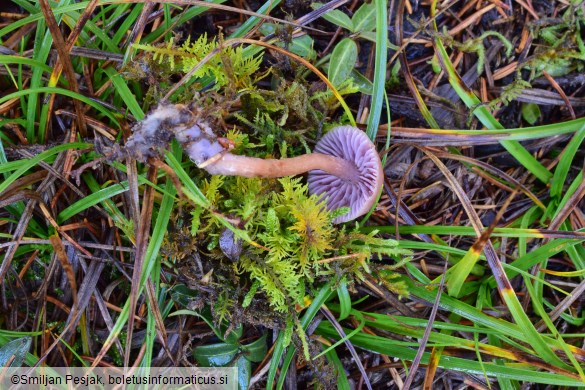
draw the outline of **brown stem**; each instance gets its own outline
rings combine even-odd
[[[359,177],[359,173],[356,167],[351,163],[341,158],[319,153],[315,153],[284,159],[264,159],[234,155],[230,153],[225,153],[222,157],[203,168],[211,174],[217,174],[231,176],[274,178],[297,175],[313,170],[321,170],[348,181],[355,181]]]

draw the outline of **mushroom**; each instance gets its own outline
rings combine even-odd
[[[323,169],[310,171],[308,175],[309,193],[326,194],[328,210],[332,210],[342,207],[350,207],[350,212],[335,219],[335,223],[348,222],[368,212],[377,200],[383,184],[383,168],[379,157],[374,145],[363,131],[351,126],[343,126],[335,128],[329,132],[317,143],[313,154],[319,154],[333,156],[337,159],[342,159],[349,168],[343,175],[331,174]]]
[[[310,194],[324,194],[328,210],[332,210],[342,207],[350,207],[350,212],[335,219],[333,223],[340,223],[349,221],[367,213],[376,201],[383,183],[383,171],[381,162],[374,146],[365,133],[357,128],[349,126],[336,127],[327,133],[317,144],[314,153],[285,159],[264,159],[235,155],[226,150],[206,124],[199,122],[189,127],[175,130],[175,135],[178,141],[182,143],[187,154],[199,166],[211,174],[251,177],[274,178],[296,175],[309,172],[308,183]]]

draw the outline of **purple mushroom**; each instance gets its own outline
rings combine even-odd
[[[235,176],[273,178],[296,175],[309,172],[309,191],[313,194],[324,194],[329,211],[342,207],[350,207],[350,212],[335,219],[333,223],[340,223],[349,221],[367,213],[376,201],[383,183],[383,169],[375,147],[363,131],[351,126],[343,126],[332,129],[317,144],[314,153],[286,159],[264,159],[235,155],[225,150],[207,127],[199,123],[175,132],[177,140],[182,143],[188,155],[197,165],[212,174]]]
[[[331,174],[324,170],[313,170],[309,172],[308,179],[309,192],[319,194],[325,193],[329,210],[345,207],[351,207],[350,212],[335,219],[335,223],[345,222],[356,218],[368,212],[376,201],[383,183],[383,168],[376,149],[365,133],[354,127],[348,126],[341,126],[329,131],[317,144],[313,153],[333,156],[346,161],[347,171],[342,175]]]

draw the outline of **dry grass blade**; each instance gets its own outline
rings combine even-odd
[[[558,229],[561,225],[569,216],[573,212],[578,211],[578,205],[581,200],[585,197],[585,180],[582,180],[577,189],[566,203],[550,223],[549,229],[554,230]]]
[[[299,18],[295,21],[299,26],[303,26],[311,22],[316,20],[322,16],[326,13],[339,7],[349,2],[349,0],[333,0],[326,3],[321,7],[306,14]]]
[[[368,389],[372,390],[371,384],[365,369],[362,363],[360,358],[350,340],[346,340],[345,344],[348,349],[353,357],[356,364],[362,376],[362,379]],[[320,309],[321,313],[328,319],[337,331],[342,338],[346,337],[345,333],[342,327],[328,308],[324,304]]]
[[[155,190],[150,186],[145,189],[139,223],[136,227],[136,252],[133,271],[130,298],[130,317],[128,321],[127,330],[126,350],[124,357],[125,366],[129,367],[131,351],[131,343],[134,326],[134,315],[139,296],[139,292],[146,251],[149,242],[152,211],[153,211]],[[150,167],[147,177],[152,183],[156,183],[157,177],[156,167]]]
[[[77,301],[76,306],[78,309],[70,314],[67,319],[66,326],[71,330],[68,332],[63,332],[62,335],[63,339],[68,340],[73,333],[73,331],[79,322],[82,314],[91,301],[91,298],[95,291],[103,271],[105,267],[105,263],[102,261],[92,261],[88,267],[81,266],[84,268],[85,276],[81,283],[77,297]]]
[[[41,9],[45,17],[46,22],[55,43],[55,46],[61,60],[61,63],[65,71],[65,74],[72,91],[78,93],[79,91],[77,80],[69,54],[69,50],[65,41],[49,4],[47,0],[40,0]],[[81,103],[76,99],[73,100],[75,108],[80,133],[82,137],[87,137],[87,130],[86,125],[83,119],[84,118]],[[53,75],[58,79],[58,71]]]
[[[417,351],[417,353],[411,365],[409,374],[404,382],[404,390],[410,389],[415,377],[418,372],[418,368],[428,342],[439,307],[440,300],[444,286],[445,278],[448,262],[445,261],[445,265],[442,277],[438,288],[438,292],[430,314],[428,318],[428,325],[425,330],[423,338],[420,341],[420,345]],[[435,374],[435,370],[428,370],[425,379],[425,383],[432,383]]]
[[[403,315],[408,316],[415,317],[416,313],[412,310],[407,305],[402,302],[395,296],[381,286],[377,285],[378,281],[370,275],[365,276],[367,279],[363,282],[365,287],[369,289],[369,294],[374,293],[381,299],[385,301],[395,309]]]
[[[401,69],[403,72],[408,87],[415,99],[415,101],[421,113],[431,128],[438,128],[440,127],[432,115],[421,95],[415,83],[407,60],[405,51],[401,50],[398,54],[401,65]],[[403,17],[406,0],[400,0],[397,12],[396,25],[396,31],[398,31],[398,46],[404,46],[403,33],[404,30],[403,25]]]
[[[12,242],[8,244],[8,248],[5,253],[2,263],[0,266],[0,283],[2,283],[11,264],[13,258],[27,229],[29,223],[32,218],[32,214],[37,202],[36,200],[30,199],[24,209],[21,217],[12,235]]]
[[[548,72],[544,71],[543,70],[543,74],[548,81],[550,82],[554,89],[558,92],[566,106],[572,118],[572,119],[576,119],[576,115],[574,110],[569,99],[566,94],[560,86]]]
[[[540,88],[525,88],[517,97],[517,102],[534,103],[540,105],[555,105],[559,106],[568,105],[572,107],[585,107],[585,99],[566,95],[562,96],[559,91],[555,92]],[[488,91],[497,95],[502,94],[503,88],[497,87],[491,87]]]
[[[303,26],[295,22],[293,22],[250,11],[240,8],[217,4],[196,0],[150,0],[149,3],[173,4],[191,6],[193,5],[241,14],[252,16],[283,24],[306,29],[307,30],[322,33],[324,32],[320,30]],[[134,3],[143,3],[143,0],[100,0],[104,4]]]
[[[47,171],[38,171],[25,176],[18,179],[11,183],[0,195],[1,207],[5,207],[7,204],[11,204],[13,202],[8,200],[8,198],[28,187],[33,185],[47,177]]]
[[[490,4],[489,6],[483,7],[475,13],[470,16],[464,20],[455,27],[449,30],[449,35],[453,36],[458,34],[464,30],[471,25],[478,22],[481,16],[496,7],[495,4]]]
[[[150,12],[154,9],[155,3],[151,1],[145,1],[143,8],[138,19],[134,25],[132,31],[128,36],[124,45],[124,46],[128,46],[134,43],[138,43],[142,36],[142,34],[147,24]]]
[[[539,20],[540,19],[538,15],[531,5],[530,4],[525,2],[522,0],[515,0],[515,2],[519,4],[530,13],[530,14],[535,20]]]
[[[106,125],[102,122],[91,117],[87,115],[84,115],[84,120],[88,126],[97,131],[101,135],[107,138],[108,140],[113,141],[115,140],[115,133],[112,128]],[[66,110],[60,109],[55,111],[55,115],[59,116],[60,115],[69,117],[76,118],[76,114]]]
[[[49,238],[53,247],[55,255],[58,259],[65,273],[72,291],[73,302],[73,306],[71,310],[72,314],[77,312],[79,309],[77,294],[77,286],[75,274],[73,267],[71,263],[68,258],[65,248],[61,240],[58,235],[53,235]]]
[[[68,241],[77,249],[82,253],[87,256],[91,256],[91,253],[84,248],[75,241],[71,236],[67,234],[57,222],[53,216],[52,216],[50,211],[46,204],[39,198],[38,201],[38,205],[42,212],[43,212],[44,216],[50,225],[54,228]]]
[[[66,50],[70,52],[83,30],[84,26],[91,17],[95,9],[98,4],[99,0],[90,0],[74,26],[67,39],[66,46]]]
[[[147,297],[149,302],[149,306],[156,323],[156,331],[163,348],[174,365],[176,366],[180,363],[175,359],[169,347],[169,342],[165,324],[162,316],[155,291],[154,286],[150,277],[148,278],[146,285],[146,289]]]
[[[466,162],[472,165],[473,171],[478,173],[482,172],[474,166],[478,166],[488,172],[490,172],[496,177],[508,182],[525,194],[528,197],[539,207],[544,210],[546,207],[539,198],[522,183],[513,177],[501,170],[489,164],[482,161],[464,156],[448,153],[437,152],[436,155],[441,158],[446,158]],[[514,189],[509,187],[505,187],[506,190],[513,191]]]
[[[548,313],[551,321],[556,321],[561,315],[561,314],[570,309],[571,306],[577,301],[582,298],[585,293],[585,280],[582,280],[564,299],[555,306],[555,308]],[[547,324],[541,319],[535,326],[538,331],[542,332],[547,329]]]

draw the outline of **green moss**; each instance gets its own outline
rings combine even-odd
[[[275,313],[288,316],[296,305],[303,307],[306,293],[314,284],[327,278],[344,276],[350,280],[363,278],[363,272],[369,272],[368,263],[372,255],[402,257],[409,252],[397,248],[397,243],[393,240],[377,237],[375,232],[368,234],[360,233],[357,227],[349,232],[331,223],[335,215],[325,208],[321,197],[308,194],[307,185],[299,178],[268,179],[214,176],[204,182],[203,191],[213,206],[212,210],[198,209],[193,213],[197,215],[195,233],[199,246],[210,252],[209,262],[219,287],[215,297],[230,297],[230,303],[223,302],[215,305],[223,313],[228,313],[227,307],[235,305],[234,296],[240,294],[240,300],[246,308],[255,300],[265,300]],[[250,239],[250,243],[241,242],[235,234],[226,235],[225,222],[220,222],[219,218],[228,219],[233,225],[234,231],[243,231]],[[393,280],[387,273],[386,280]]]
[[[176,47],[172,38],[166,45],[157,47],[149,45],[135,44],[134,48],[153,53],[153,60],[158,61],[158,65],[164,65],[172,71],[177,69],[186,74],[192,71],[196,67],[200,67],[192,73],[192,77],[202,79],[209,78],[214,81],[214,89],[229,86],[237,91],[249,88],[259,79],[267,74],[257,75],[262,59],[262,54],[256,56],[248,54],[242,47],[233,48],[229,46],[222,49],[216,40],[208,40],[206,33],[193,42],[189,37],[180,47]],[[211,57],[206,59],[207,55]]]

